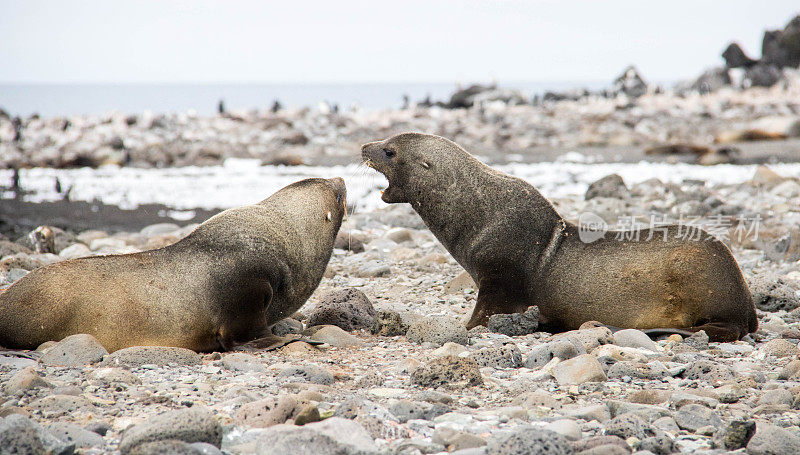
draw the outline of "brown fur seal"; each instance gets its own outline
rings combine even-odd
[[[581,242],[578,226],[565,221],[548,201],[530,184],[484,165],[456,144],[442,137],[413,133],[407,133],[362,146],[362,157],[366,164],[384,174],[390,183],[381,198],[388,203],[410,203],[434,234],[473,278],[479,287],[477,303],[467,327],[485,325],[491,314],[521,312],[531,305],[539,306],[541,330],[555,332],[576,329],[584,322],[594,320],[618,328],[705,330],[712,340],[737,340],[758,327],[753,300],[736,261],[724,244],[706,235],[699,242],[674,237],[679,226],[670,226],[665,237],[660,230],[648,241],[649,230],[640,231],[641,241],[616,240],[614,231],[591,243]]]
[[[269,327],[299,309],[313,292],[323,277],[345,209],[346,188],[341,178],[303,180],[285,187],[260,203],[227,210],[204,222],[185,238],[167,247],[133,254],[87,257],[53,264],[33,271],[0,295],[0,345],[9,348],[31,349],[48,340],[58,340],[75,333],[92,333],[109,352],[135,345],[156,345],[185,347],[196,351],[227,350],[235,345],[269,334]]]

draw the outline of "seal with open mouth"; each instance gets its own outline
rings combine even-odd
[[[478,302],[466,327],[485,325],[492,314],[522,312],[530,305],[538,305],[542,330],[556,332],[577,329],[586,321],[598,321],[611,327],[682,333],[705,330],[713,341],[737,340],[758,328],[753,300],[736,261],[723,243],[701,231],[700,240],[688,240],[680,235],[680,226],[674,226],[640,231],[639,240],[629,239],[612,231],[590,243],[581,241],[579,227],[564,220],[549,202],[530,184],[484,165],[455,143],[442,137],[416,133],[406,133],[362,146],[362,158],[366,164],[385,175],[389,183],[381,198],[388,203],[409,203],[452,255],[474,279],[479,288]]]

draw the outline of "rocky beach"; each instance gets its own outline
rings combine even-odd
[[[708,70],[693,81],[667,88],[648,85],[635,68],[628,68],[603,92],[580,90],[535,96],[492,85],[461,88],[449,100],[410,102],[403,109],[371,111],[333,105],[220,112],[210,117],[193,113],[126,113],[24,118],[0,111],[0,292],[36,268],[79,257],[137,252],[173,244],[221,209],[256,202],[289,182],[315,175],[347,179],[349,210],[321,285],[300,311],[275,325],[274,332],[304,338],[271,351],[243,345],[230,352],[196,353],[182,348],[143,346],[109,352],[88,334],[47,342],[34,351],[0,351],[0,454],[405,454],[510,455],[523,454],[640,455],[682,453],[800,454],[800,71],[786,45],[800,35],[800,16],[775,35],[765,36],[764,56],[755,61],[733,45],[725,51],[726,66]],[[522,314],[492,316],[487,327],[465,328],[479,289],[407,204],[387,206],[379,199],[384,180],[358,163],[360,144],[408,130],[448,136],[487,163],[534,183],[566,219],[579,225],[587,220],[635,235],[638,228],[678,222],[690,238],[700,226],[730,246],[757,304],[759,330],[733,343],[710,342],[705,332],[652,339],[636,329],[613,331],[592,325],[558,335],[539,331],[536,307]],[[46,225],[54,241],[42,243],[39,226]]]
[[[791,453],[800,445],[798,402],[800,387],[800,309],[800,234],[797,208],[800,204],[800,184],[796,178],[783,177],[762,166],[745,182],[710,187],[700,180],[668,185],[652,179],[628,187],[620,177],[610,176],[590,186],[584,195],[554,200],[561,213],[576,223],[586,211],[608,219],[618,216],[693,216],[708,230],[720,214],[733,222],[714,233],[728,240],[757,301],[760,330],[736,343],[710,343],[703,333],[686,338],[675,335],[653,342],[640,331],[591,328],[555,335],[537,331],[535,310],[520,321],[500,319],[468,333],[462,325],[474,304],[477,288],[408,207],[394,206],[351,214],[341,231],[323,283],[299,314],[278,324],[281,333],[302,333],[319,345],[297,342],[269,352],[244,347],[236,352],[200,354],[178,348],[139,347],[108,353],[91,336],[79,335],[41,346],[35,353],[7,352],[0,356],[2,395],[0,434],[6,447],[19,447],[20,453],[292,453],[300,447],[308,453],[416,453],[503,454],[523,453],[531,443],[549,448],[539,453],[721,453],[746,447],[748,454]],[[71,233],[56,229],[53,253],[35,253],[33,242],[3,240],[0,263],[5,285],[44,264],[87,255],[127,253],[167,245],[187,234],[195,226],[160,223],[134,232],[107,232],[97,229]],[[736,220],[745,215],[744,229]]]

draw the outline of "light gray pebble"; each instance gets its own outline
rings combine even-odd
[[[573,449],[567,439],[560,435],[547,430],[533,427],[523,427],[501,434],[492,435],[489,439],[487,445],[487,454],[492,455],[569,455],[573,453]]]
[[[102,436],[94,432],[85,429],[73,424],[62,422],[57,422],[45,427],[51,434],[65,443],[72,444],[79,448],[87,448],[94,447],[101,448],[105,446],[105,442]]]
[[[448,317],[436,317],[434,318],[422,318],[416,321],[411,324],[406,335],[409,342],[420,344],[430,342],[440,346],[449,341],[464,345],[468,344],[468,338],[467,331],[463,324],[456,320]]]
[[[219,447],[222,441],[222,428],[215,415],[207,408],[199,406],[166,412],[150,418],[142,423],[127,429],[122,435],[119,447],[120,452],[126,454],[132,451],[138,445],[150,442],[176,439],[187,443],[204,442]]]
[[[53,366],[60,366],[75,367],[100,362],[108,352],[100,343],[96,338],[88,334],[76,334],[65,338],[52,347],[46,350],[40,359],[41,363]]]
[[[122,349],[114,352],[105,357],[102,364],[105,366],[113,366],[122,365],[132,367],[141,367],[145,365],[151,365],[164,366],[168,365],[181,366],[186,366],[197,365],[201,363],[201,357],[195,352],[188,349],[177,347],[153,346],[139,346]]]
[[[703,405],[697,404],[689,404],[682,407],[675,413],[674,418],[677,424],[681,428],[693,432],[704,426],[712,426],[715,428],[721,428],[723,425],[723,421],[716,412]]]
[[[532,369],[540,368],[546,364],[555,357],[557,357],[562,360],[566,360],[586,353],[586,350],[582,344],[573,341],[569,339],[564,339],[550,342],[533,348],[524,363],[524,367]]]
[[[507,343],[499,347],[491,347],[482,349],[471,354],[471,357],[482,367],[507,368],[518,368],[522,366],[522,354],[518,347],[513,343]]]
[[[287,378],[293,381],[302,380],[312,383],[326,385],[334,384],[334,376],[328,371],[321,367],[310,364],[308,365],[287,367],[280,371],[278,375],[279,378]]]

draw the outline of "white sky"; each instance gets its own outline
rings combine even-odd
[[[800,8],[797,0],[742,1],[558,0],[480,2],[449,0],[364,1],[336,0],[220,1],[0,0],[0,82],[156,83],[161,82],[283,82],[288,83],[383,82],[555,81],[611,80],[630,62],[637,65],[646,79],[664,81],[693,77],[706,67],[723,63],[719,55],[731,39],[740,42],[751,57],[759,57],[763,29],[782,28]]]

